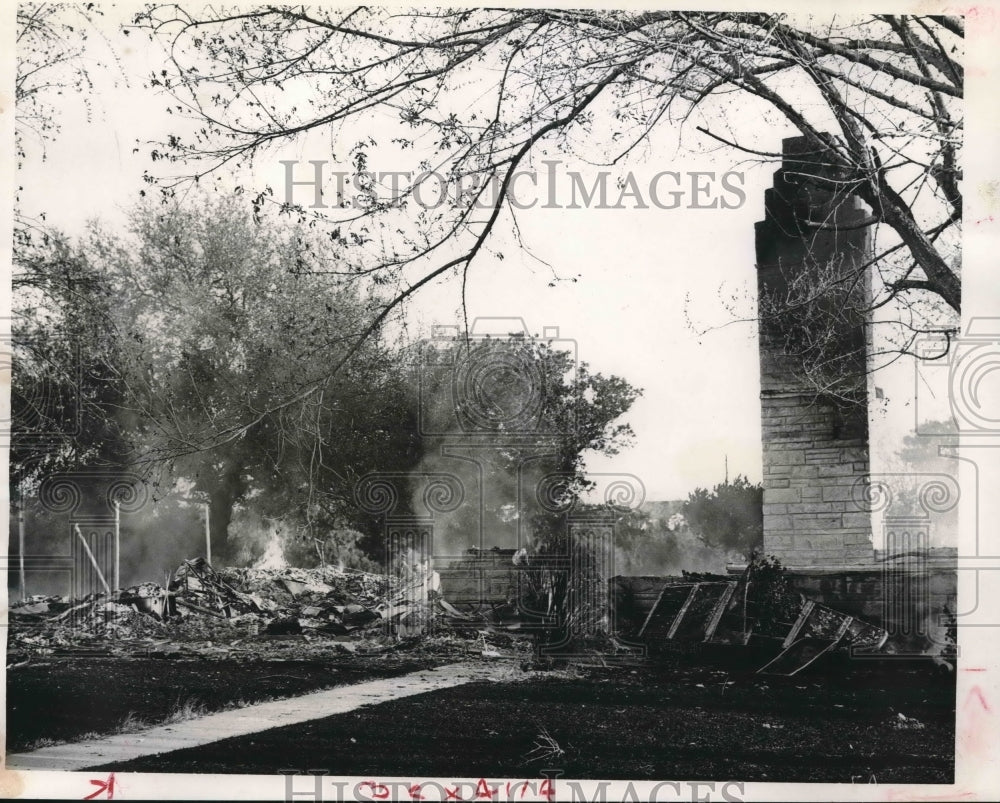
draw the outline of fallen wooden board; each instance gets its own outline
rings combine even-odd
[[[660,591],[637,636],[642,637],[648,635],[658,619],[662,620],[660,630],[664,629],[663,624],[668,632],[677,614],[688,598],[693,584],[671,584],[667,583]]]
[[[791,645],[763,667],[758,670],[756,674],[791,677],[795,675],[838,647],[840,640],[834,641],[812,637],[803,637]]]
[[[709,640],[715,632],[738,584],[734,582],[701,582],[690,584],[668,584],[662,589],[639,632],[639,637],[654,638],[661,634],[666,640]]]

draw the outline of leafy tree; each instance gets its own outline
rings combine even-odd
[[[284,519],[302,538],[325,540],[327,531],[359,524],[352,494],[357,480],[370,470],[411,465],[418,455],[414,440],[414,412],[399,352],[374,339],[367,340],[355,364],[334,379],[326,376],[328,364],[341,355],[362,323],[371,302],[361,299],[359,290],[302,269],[298,234],[255,224],[234,199],[202,208],[173,206],[164,211],[148,206],[135,221],[141,244],[136,260],[120,261],[120,276],[135,304],[129,315],[145,342],[138,355],[152,362],[151,409],[159,429],[147,459],[173,459],[182,472],[196,476],[196,488],[210,495],[214,530],[224,539],[234,503],[249,503],[262,515]],[[270,411],[271,401],[291,394],[301,397],[297,404]],[[211,436],[212,449],[202,452],[203,432]]]
[[[167,70],[152,77],[149,85],[167,93],[175,110],[193,116],[195,134],[178,133],[156,148],[156,157],[183,164],[187,177],[203,178],[225,165],[249,162],[273,146],[306,140],[314,131],[327,133],[359,173],[371,176],[388,159],[412,154],[414,175],[432,166],[450,181],[463,182],[464,191],[434,205],[416,203],[418,182],[397,193],[392,182],[366,181],[364,204],[337,209],[340,198],[297,210],[304,216],[337,221],[331,233],[356,275],[403,283],[382,312],[393,308],[438,276],[465,275],[497,230],[519,231],[511,192],[518,170],[559,153],[606,156],[616,162],[680,121],[692,120],[706,141],[763,161],[781,158],[753,143],[761,122],[802,135],[823,172],[803,177],[817,186],[861,198],[869,205],[877,255],[854,275],[809,281],[776,303],[795,309],[826,297],[833,310],[845,283],[858,285],[869,271],[874,277],[870,311],[878,310],[889,359],[907,352],[925,330],[953,332],[961,301],[960,267],[963,22],[959,17],[899,15],[819,16],[763,13],[530,9],[457,9],[399,13],[367,7],[350,9],[266,6],[248,11],[214,7],[195,12],[164,4],[142,13],[134,20],[170,49]],[[254,202],[274,200],[275,188],[266,185]],[[389,132],[390,143],[372,136],[374,127]]]
[[[619,420],[641,392],[622,378],[594,372],[587,362],[577,362],[575,356],[555,342],[521,333],[506,336],[454,337],[421,343],[421,366],[423,429],[426,436],[461,435],[496,444],[531,444],[541,441],[556,451],[555,461],[560,471],[577,471],[583,469],[587,449],[612,456],[629,443],[633,435],[630,425]]]
[[[12,342],[10,482],[25,490],[37,484],[45,475],[86,465],[94,467],[121,467],[131,449],[129,425],[116,415],[124,400],[118,369],[124,345],[113,321],[114,293],[104,274],[94,268],[82,251],[60,236],[23,244],[14,254]]]
[[[359,286],[305,270],[312,243],[307,232],[254,222],[237,200],[201,198],[185,204],[145,204],[134,210],[127,236],[94,226],[83,246],[57,241],[31,261],[24,250],[19,301],[41,344],[55,342],[65,326],[87,329],[90,338],[80,345],[85,365],[95,361],[107,375],[107,382],[85,384],[91,420],[80,432],[90,439],[48,454],[46,466],[92,466],[98,450],[113,451],[114,465],[142,469],[166,489],[180,481],[190,497],[210,501],[212,539],[221,557],[233,557],[226,540],[235,511],[280,521],[322,560],[359,548],[377,556],[380,528],[356,506],[355,489],[359,478],[372,471],[403,471],[439,457],[443,442],[487,446],[490,456],[484,486],[511,484],[526,453],[535,459],[530,476],[561,471],[574,493],[583,487],[582,474],[588,449],[611,454],[629,441],[632,429],[618,420],[639,393],[622,379],[601,375],[544,342],[523,338],[480,341],[470,354],[460,339],[445,345],[455,358],[473,367],[465,388],[473,394],[456,402],[455,372],[449,366],[423,366],[422,397],[416,398],[415,352],[368,337],[359,347],[362,360],[333,376],[327,366],[358,346],[356,335],[377,299],[362,300]],[[16,371],[19,406],[30,403],[34,387],[77,365],[68,351],[55,360],[40,351]],[[87,279],[86,293],[63,280],[66,269]],[[459,529],[478,513],[469,506],[453,519]],[[546,445],[539,461],[536,448],[540,438]],[[418,400],[425,428],[418,432]],[[76,412],[68,407],[58,412],[65,419]],[[290,393],[298,397],[295,405],[283,403]],[[509,380],[523,368],[520,384]]]
[[[107,280],[67,238],[47,228],[45,211],[23,209],[19,182],[14,199],[13,318],[11,324],[11,484],[25,493],[45,475],[79,466],[120,466],[128,449],[128,433],[107,411],[121,405],[117,368],[121,345],[109,314],[115,303]],[[19,173],[30,159],[46,157],[46,146],[61,130],[60,105],[65,97],[75,97],[91,114],[94,62],[86,57],[87,42],[100,36],[101,9],[93,3],[80,4],[28,2],[17,4],[15,13],[16,67],[14,82],[16,165]],[[109,47],[104,60],[113,63],[118,59]]]
[[[690,494],[684,505],[683,514],[692,532],[708,546],[730,552],[737,552],[748,559],[762,546],[763,534],[763,487],[759,484],[753,484],[745,476],[739,475],[733,480],[718,484],[710,491],[700,487]]]
[[[481,512],[477,503],[462,506],[447,522],[455,543],[463,543],[479,528],[478,519],[482,511],[488,529],[516,517],[531,522],[536,537],[543,543],[558,529],[561,511],[573,505],[588,485],[585,466],[588,453],[615,454],[630,443],[633,433],[629,424],[621,419],[641,392],[621,377],[603,375],[549,341],[519,333],[509,336],[440,339],[421,343],[419,370],[422,460],[421,469],[459,473],[468,485],[467,494],[487,505]],[[520,510],[511,510],[511,504],[520,497]],[[542,507],[540,497],[546,499],[550,508]]]
[[[151,480],[169,487],[180,479],[194,497],[210,501],[213,542],[226,558],[229,525],[236,506],[250,507],[256,515],[282,519],[289,530],[310,542],[325,543],[333,530],[372,529],[354,504],[354,483],[369,470],[412,465],[418,457],[414,404],[400,350],[369,337],[360,353],[364,360],[332,379],[326,368],[350,344],[368,309],[357,288],[302,270],[298,231],[257,225],[242,205],[230,198],[201,204],[144,205],[134,212],[128,237],[93,228],[86,243],[74,249],[61,240],[21,252],[18,296],[20,360],[15,366],[15,409],[26,421],[43,395],[46,413],[35,429],[73,423],[82,412],[87,416],[68,441],[31,452],[31,429],[19,427],[15,455],[18,476],[103,462],[147,472]],[[270,400],[310,385],[316,375],[324,375],[318,393],[303,395],[299,404],[269,411]],[[81,365],[84,376],[73,381]]]
[[[436,550],[465,551],[481,531],[487,546],[512,546],[516,527],[529,553],[519,603],[534,624],[542,624],[537,645],[562,649],[564,640],[579,630],[607,630],[607,611],[597,602],[609,578],[600,575],[601,557],[588,542],[568,543],[568,514],[591,509],[581,501],[581,494],[592,485],[585,474],[588,453],[614,454],[630,442],[632,427],[620,420],[641,392],[622,378],[597,373],[555,343],[518,332],[494,337],[448,338],[422,343],[420,370],[422,440],[425,456],[415,476],[418,480],[424,470],[459,474],[465,487],[466,501],[435,527]],[[561,567],[546,564],[548,558],[566,564]]]

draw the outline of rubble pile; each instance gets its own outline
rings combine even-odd
[[[360,647],[376,651],[418,633],[434,616],[444,621],[445,613],[434,603],[436,583],[433,577],[394,577],[332,567],[310,569],[214,568],[202,558],[185,561],[174,573],[166,588],[149,582],[107,594],[93,594],[75,601],[64,597],[35,596],[14,604],[10,610],[11,631],[8,648],[25,652],[84,651],[100,647],[111,653],[138,649],[171,655],[194,651],[202,655],[263,642],[291,637],[305,643],[338,641],[339,651],[355,652]],[[431,651],[442,648],[439,638],[426,644]]]
[[[20,647],[30,651],[86,647],[89,643],[111,639],[138,639],[160,636],[163,631],[162,621],[139,611],[136,607],[111,599],[105,594],[92,594],[80,600],[70,600],[66,597],[55,596],[47,597],[35,596],[12,606],[10,610],[10,629],[8,635],[8,652]]]
[[[564,655],[568,644],[579,654],[601,653],[600,661],[637,659],[642,643],[653,653],[694,644],[745,647],[767,643],[775,656],[756,671],[763,674],[793,676],[835,651],[878,653],[889,639],[887,630],[806,598],[789,587],[783,577],[745,571],[742,577],[703,574],[665,579],[641,621],[633,615],[636,642],[630,645],[612,636],[603,598],[588,584],[566,584],[560,593],[566,601],[564,621],[551,625],[556,573],[516,575],[517,560],[499,552],[475,555],[449,569],[448,600],[442,596],[441,578],[420,555],[405,555],[393,562],[396,572],[383,575],[339,568],[213,568],[203,557],[182,562],[164,587],[151,582],[75,600],[59,597],[31,597],[11,606],[7,654],[59,652],[167,657],[195,654],[202,657],[323,658],[333,653],[374,654],[401,649],[425,655],[477,655],[488,659],[525,651],[533,638],[540,654]],[[618,611],[627,600],[620,581],[612,592]],[[488,582],[492,598],[483,603],[481,587]],[[534,593],[517,598],[519,586]],[[531,602],[526,613],[518,603]]]
[[[223,579],[249,593],[267,593],[272,600],[286,603],[303,593],[326,594],[333,592],[340,595],[345,602],[349,600],[372,607],[380,603],[394,584],[389,576],[332,567],[309,569],[287,567],[279,569],[245,568],[226,568],[219,574]],[[289,596],[283,599],[281,595],[282,587]]]

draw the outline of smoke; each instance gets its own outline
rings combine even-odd
[[[570,355],[558,356],[528,338],[521,319],[477,319],[472,325],[473,340],[445,334],[422,344],[419,367],[419,399],[423,459],[408,477],[408,501],[413,515],[433,519],[435,554],[461,556],[471,548],[516,549],[530,541],[532,516],[538,509],[535,492],[540,481],[556,464],[557,442],[573,419],[557,391],[574,365]]]
[[[233,510],[228,530],[228,539],[231,551],[233,564],[239,566],[254,566],[260,568],[281,568],[287,564],[285,554],[289,538],[285,528],[280,521],[263,517],[249,506],[237,505]]]
[[[679,576],[683,571],[724,574],[728,564],[742,562],[743,558],[738,554],[707,546],[691,531],[682,514],[684,502],[680,500],[645,502],[630,516],[624,517],[617,529],[615,546],[616,570],[619,574],[638,576]]]
[[[637,576],[679,576],[685,571],[724,574],[728,564],[741,561],[740,557],[706,546],[688,531],[673,533],[666,531],[638,545],[615,545],[615,569],[617,574]]]
[[[415,516],[432,518],[433,523],[434,551],[437,555],[460,556],[470,549],[516,549],[529,544],[533,536],[531,518],[538,508],[535,496],[540,481],[546,472],[543,458],[552,456],[551,450],[538,447],[499,445],[469,445],[461,442],[460,433],[451,444],[438,443],[438,449],[426,455],[409,477],[410,505]]]
[[[19,516],[14,512],[11,516],[8,586],[22,594],[70,595],[80,578],[91,573],[90,561],[80,565],[79,549],[74,547],[76,524],[84,532],[109,584],[113,583],[114,561],[113,553],[114,507],[107,502],[109,486],[129,478],[109,476],[98,479],[81,476],[78,480],[70,477],[62,484],[66,496],[56,495],[57,504],[43,492],[29,495],[23,500],[23,526],[26,558],[25,589],[19,588]],[[205,554],[204,526],[201,507],[170,494],[156,501],[151,500],[144,487],[120,509],[120,586],[125,587],[147,581],[161,583],[185,560]],[[78,566],[72,562],[76,553]]]
[[[127,586],[146,581],[162,582],[162,578],[171,573],[184,561],[207,553],[202,506],[175,499],[165,499],[158,503],[151,503],[137,513],[121,513],[122,585]]]

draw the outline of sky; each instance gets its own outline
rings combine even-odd
[[[733,209],[529,209],[518,214],[522,250],[509,230],[499,231],[470,269],[466,300],[469,317],[522,319],[532,334],[558,327],[559,338],[595,371],[620,375],[644,391],[626,417],[636,433],[634,445],[612,458],[590,455],[587,466],[595,473],[629,473],[640,479],[649,500],[683,498],[697,486],[709,487],[721,481],[726,471],[761,480],[758,360],[755,326],[752,319],[755,285],[753,224],[763,216],[763,194],[776,166],[750,163],[689,127],[663,125],[627,165],[645,195],[653,176],[662,170],[741,173],[745,202]],[[25,211],[45,209],[48,224],[77,235],[92,217],[120,226],[128,208],[138,197],[144,171],[161,174],[164,165],[149,160],[150,143],[177,128],[177,118],[165,112],[166,99],[142,88],[147,75],[157,67],[159,51],[136,36],[123,37],[114,26],[124,12],[109,12],[103,23],[105,38],[93,37],[89,52],[95,88],[89,109],[75,96],[60,100],[62,133],[46,145],[45,159],[31,158],[21,179]],[[905,362],[875,378],[885,398],[884,410],[873,418],[873,441],[889,456],[913,421],[914,366]],[[435,324],[457,324],[461,303],[460,284],[453,279],[422,290],[407,311],[412,333],[427,334]],[[257,164],[247,183],[279,180],[281,159],[331,159],[321,137],[273,153]],[[747,116],[744,132],[748,144],[766,151],[780,151],[780,139],[795,132]],[[562,168],[592,173],[587,163],[569,161]],[[731,296],[741,299],[735,315],[723,302]],[[108,56],[118,53],[119,67]]]

